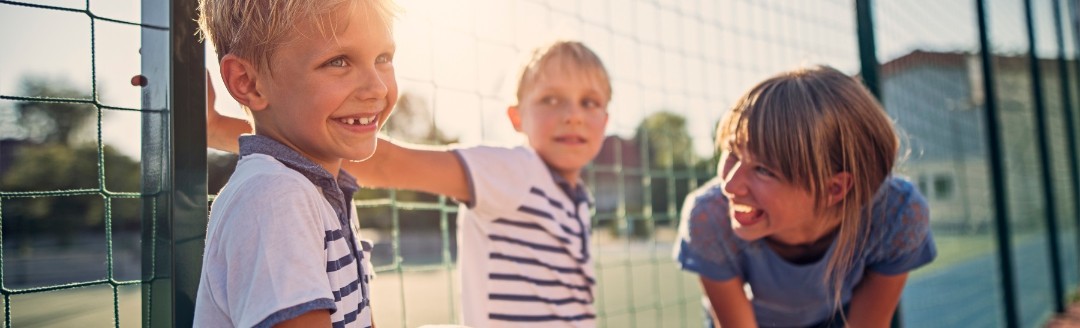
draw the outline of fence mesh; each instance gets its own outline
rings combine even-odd
[[[810,2],[730,0],[656,1],[495,0],[447,1],[400,0],[405,13],[395,25],[396,67],[402,99],[385,132],[396,139],[425,144],[521,143],[504,114],[517,63],[532,47],[552,38],[579,39],[598,53],[611,73],[614,95],[604,148],[584,175],[596,200],[592,236],[598,279],[598,325],[608,327],[682,327],[702,325],[701,295],[696,277],[677,271],[670,254],[684,197],[716,173],[711,131],[735,98],[758,80],[801,64],[826,63],[856,76],[860,67],[854,1],[820,0]],[[1078,283],[1077,223],[1075,144],[1068,141],[1078,115],[1075,4],[1063,1],[1033,0],[1038,74],[1030,70],[1023,0],[988,1],[994,76],[981,72],[975,8],[973,1],[873,1],[883,104],[905,136],[903,144],[910,152],[897,171],[912,180],[929,200],[939,259],[910,275],[900,311],[904,324],[914,327],[1000,326],[1005,323],[990,185],[1006,188],[1020,319],[1024,326],[1037,326],[1053,312],[1049,233],[1056,233],[1066,292],[1074,290]],[[142,22],[138,14],[111,2],[55,0],[48,4],[0,0],[0,40],[12,50],[0,55],[0,283],[6,326],[59,326],[75,324],[130,326],[150,324],[145,288],[156,276],[143,274],[145,248],[157,245],[144,214],[165,212],[149,201],[167,190],[148,190],[138,175],[146,160],[140,151],[140,116],[170,114],[143,104],[138,90],[139,32],[169,30]],[[392,327],[457,322],[459,289],[455,284],[457,204],[445,198],[403,191],[363,190],[357,200],[364,236],[375,239],[374,259],[379,276],[371,285],[378,325]],[[986,132],[983,79],[993,79],[1003,129]],[[211,193],[225,181],[233,158],[213,151],[209,157]],[[1006,172],[1004,184],[991,178],[987,148],[1002,147]],[[1035,97],[1043,97],[1046,131],[1036,131]],[[1049,165],[1041,163],[1038,133],[1046,133],[1051,153]],[[221,112],[243,115],[224,95],[217,103]],[[1040,171],[1050,169],[1053,195],[1046,195]],[[1000,133],[1003,145],[988,145],[987,133]],[[1054,212],[1057,231],[1047,229],[1047,212]],[[1039,76],[1042,88],[1033,92],[1033,76]]]
[[[141,285],[153,277],[144,278],[141,272],[140,212],[143,198],[156,196],[141,189],[137,148],[139,139],[138,118],[145,113],[163,113],[163,109],[143,108],[139,103],[138,89],[127,81],[138,72],[138,32],[143,29],[166,31],[165,27],[139,23],[138,11],[116,10],[113,4],[66,2],[34,3],[0,0],[0,30],[7,54],[0,61],[0,123],[0,209],[0,291],[3,295],[3,317],[5,326],[64,326],[85,324],[127,326],[143,326],[141,310]],[[136,152],[118,148],[114,141],[120,137],[133,138]],[[115,65],[119,60],[131,58],[130,52],[136,59],[124,65]]]
[[[857,63],[852,1],[824,1],[812,4],[765,1],[600,2],[594,1],[463,1],[448,3],[433,1],[400,1],[406,12],[395,28],[399,47],[395,60],[404,105],[391,120],[388,134],[399,139],[428,143],[455,141],[465,143],[519,141],[505,117],[506,95],[515,80],[509,76],[524,54],[548,38],[580,39],[599,54],[611,73],[614,92],[605,147],[584,175],[596,201],[592,237],[597,270],[597,313],[600,327],[677,327],[701,325],[702,313],[697,278],[677,271],[670,255],[678,222],[679,209],[686,195],[714,174],[712,129],[733,99],[758,80],[800,62],[828,62],[855,74]],[[388,242],[376,244],[376,262],[381,244],[386,255],[373,291],[383,307],[375,307],[376,316],[393,327],[456,321],[458,293],[452,282],[454,252],[445,250],[455,244],[454,206],[440,199],[422,208],[403,204],[400,193],[367,201],[389,206],[389,232],[380,231],[379,215],[362,215],[361,224],[371,227]],[[430,211],[430,220],[439,226],[422,227],[412,222],[423,211]],[[395,128],[395,124],[411,127],[427,125],[439,133]],[[415,135],[445,135],[447,140],[416,140]],[[400,115],[415,109],[423,114]],[[428,247],[417,245],[423,240],[431,240]]]

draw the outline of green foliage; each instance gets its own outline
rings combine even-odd
[[[57,143],[23,146],[17,153],[15,161],[4,173],[0,181],[5,191],[57,191],[77,189],[97,189],[100,185],[98,178],[98,150],[95,144],[81,144],[73,147]],[[3,216],[5,233],[26,234],[51,233],[64,244],[70,241],[76,231],[103,227],[105,214],[105,199],[99,195],[83,196],[56,196],[8,199],[4,201]],[[138,191],[140,180],[139,163],[114,151],[111,146],[105,146],[105,173],[110,183],[106,188],[111,190]],[[117,225],[131,225],[139,223],[138,208],[126,206],[113,207],[112,216]]]
[[[686,127],[686,120],[683,116],[667,111],[659,111],[645,118],[638,126],[635,133],[635,139],[640,143],[644,142],[651,169],[664,169],[668,168],[683,169],[687,168],[699,160],[693,152],[692,141]]]
[[[693,151],[692,140],[688,132],[685,117],[663,109],[644,118],[635,130],[634,143],[640,146],[643,151],[642,157],[647,166],[642,168],[649,173],[649,189],[640,191],[648,194],[649,199],[641,204],[630,203],[633,197],[627,197],[625,206],[629,219],[625,219],[612,227],[617,235],[626,235],[636,238],[651,238],[654,232],[654,226],[669,226],[678,220],[678,214],[684,200],[694,186],[700,185],[714,170],[709,167],[715,167],[715,160],[701,158]]]
[[[406,92],[401,94],[391,118],[387,121],[384,132],[395,139],[409,143],[431,145],[443,145],[457,143],[457,139],[448,136],[436,127],[429,109],[428,101],[420,96]]]
[[[90,117],[96,115],[96,110],[92,105],[72,103],[33,102],[18,102],[16,106],[17,122],[26,132],[28,140],[35,143],[70,143],[80,128],[87,123]],[[71,86],[66,80],[52,80],[41,77],[25,77],[19,82],[22,94],[33,97],[72,99],[90,99],[86,92],[80,91]]]
[[[73,138],[79,129],[88,125],[96,114],[93,105],[28,101],[16,104],[19,125],[28,130],[21,142],[10,143],[16,148],[13,160],[0,169],[0,190],[12,192],[50,192],[83,189],[134,192],[140,191],[141,178],[139,162],[121,154],[109,145],[104,145],[100,154],[97,142],[80,142]],[[2,214],[4,234],[17,240],[44,233],[51,233],[63,244],[70,243],[75,233],[82,230],[103,228],[105,215],[106,199],[100,194],[72,196],[53,196],[8,198],[3,200]],[[88,98],[64,81],[53,81],[41,78],[28,77],[22,80],[23,94],[32,97],[65,98]],[[122,226],[139,225],[139,206],[117,206],[114,200],[111,213],[115,224]],[[100,175],[101,163],[104,163],[104,176]]]

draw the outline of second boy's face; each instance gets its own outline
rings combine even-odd
[[[395,47],[389,26],[374,13],[365,13],[363,6],[354,6],[358,9],[334,14],[330,24],[325,24],[326,32],[321,32],[313,22],[297,24],[292,41],[278,48],[270,62],[271,73],[260,74],[260,91],[266,98],[268,106],[256,114],[256,133],[267,134],[294,149],[336,175],[342,160],[363,160],[372,156],[376,146],[376,133],[390,115],[397,98],[397,88],[392,61]]]
[[[530,145],[546,163],[571,183],[577,183],[581,171],[598,153],[603,143],[608,116],[607,109],[609,94],[605,92],[599,77],[593,77],[587,69],[581,69],[570,72],[566,69],[558,69],[559,65],[551,64],[524,94],[518,106],[510,110],[511,119],[515,124],[515,129],[527,135]]]

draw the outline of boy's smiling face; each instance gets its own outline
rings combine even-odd
[[[602,146],[608,117],[607,106],[610,96],[603,86],[602,76],[593,72],[594,68],[582,68],[572,63],[555,63],[569,59],[563,58],[556,58],[539,72],[538,76],[530,85],[517,106],[512,107],[507,111],[516,130],[526,135],[530,145],[547,164],[570,183],[577,184],[580,176],[580,170],[593,160]]]
[[[265,108],[252,108],[256,124],[256,134],[269,136],[296,150],[336,176],[342,160],[366,160],[376,149],[376,134],[388,118],[395,104],[398,92],[392,60],[395,49],[390,26],[367,8],[361,5],[345,7],[354,9],[336,12],[328,19],[322,20],[322,31],[314,20],[297,25],[291,39],[276,50],[269,63],[270,71],[259,74],[256,89],[265,99]]]

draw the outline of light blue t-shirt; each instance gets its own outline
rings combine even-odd
[[[834,252],[835,240],[823,258],[813,263],[797,265],[784,260],[761,239],[751,242],[740,239],[732,231],[728,215],[728,200],[723,196],[719,177],[688,196],[682,212],[679,238],[675,243],[674,255],[682,269],[696,273],[711,280],[722,281],[738,277],[749,284],[752,297],[751,301],[758,324],[764,327],[796,327],[817,324],[833,317],[833,291],[823,283],[826,267]],[[858,285],[867,270],[886,275],[902,274],[928,263],[937,255],[930,229],[928,208],[925,200],[910,182],[890,176],[885,182],[873,200],[868,237],[864,245],[856,250],[853,270],[843,279],[842,304],[847,307],[854,286]]]

